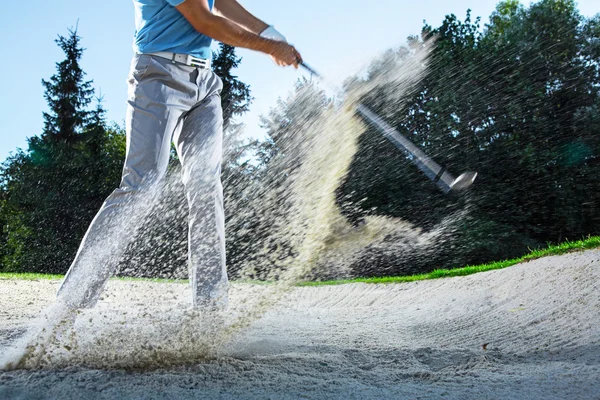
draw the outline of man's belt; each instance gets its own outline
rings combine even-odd
[[[211,69],[211,63],[210,59],[203,59],[199,58],[186,54],[182,54],[167,52],[156,52],[154,53],[143,53],[146,54],[156,56],[170,60],[174,63],[179,63],[194,67],[205,69]]]

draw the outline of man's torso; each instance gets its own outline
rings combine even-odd
[[[134,37],[134,52],[139,53],[150,53],[164,51],[187,54],[202,58],[211,58],[211,52],[210,48],[212,39],[196,31],[193,27],[174,6],[182,4],[182,0],[133,0],[135,9],[135,19],[136,31]],[[208,0],[211,10],[215,0]]]

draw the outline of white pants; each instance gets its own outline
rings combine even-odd
[[[134,225],[140,223],[147,198],[167,172],[171,142],[175,143],[177,152],[182,165],[182,177],[189,206],[189,270],[192,289],[192,303],[196,306],[222,308],[226,305],[228,284],[225,261],[223,193],[220,177],[220,170],[222,154],[223,126],[220,94],[223,82],[212,71],[173,63],[166,59],[148,55],[136,55],[132,62],[129,80],[128,106],[126,120],[127,142],[126,157],[120,186],[106,200],[90,225],[76,256],[58,292],[58,298],[73,308],[92,307],[97,301],[109,277],[114,274],[119,257],[133,237]]]

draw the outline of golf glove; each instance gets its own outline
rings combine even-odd
[[[268,39],[277,41],[286,42],[287,44],[287,39],[271,25],[264,30],[260,33],[260,37],[262,37]]]

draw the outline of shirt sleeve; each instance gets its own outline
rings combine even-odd
[[[168,4],[174,7],[175,7],[183,3],[186,0],[166,0]]]

